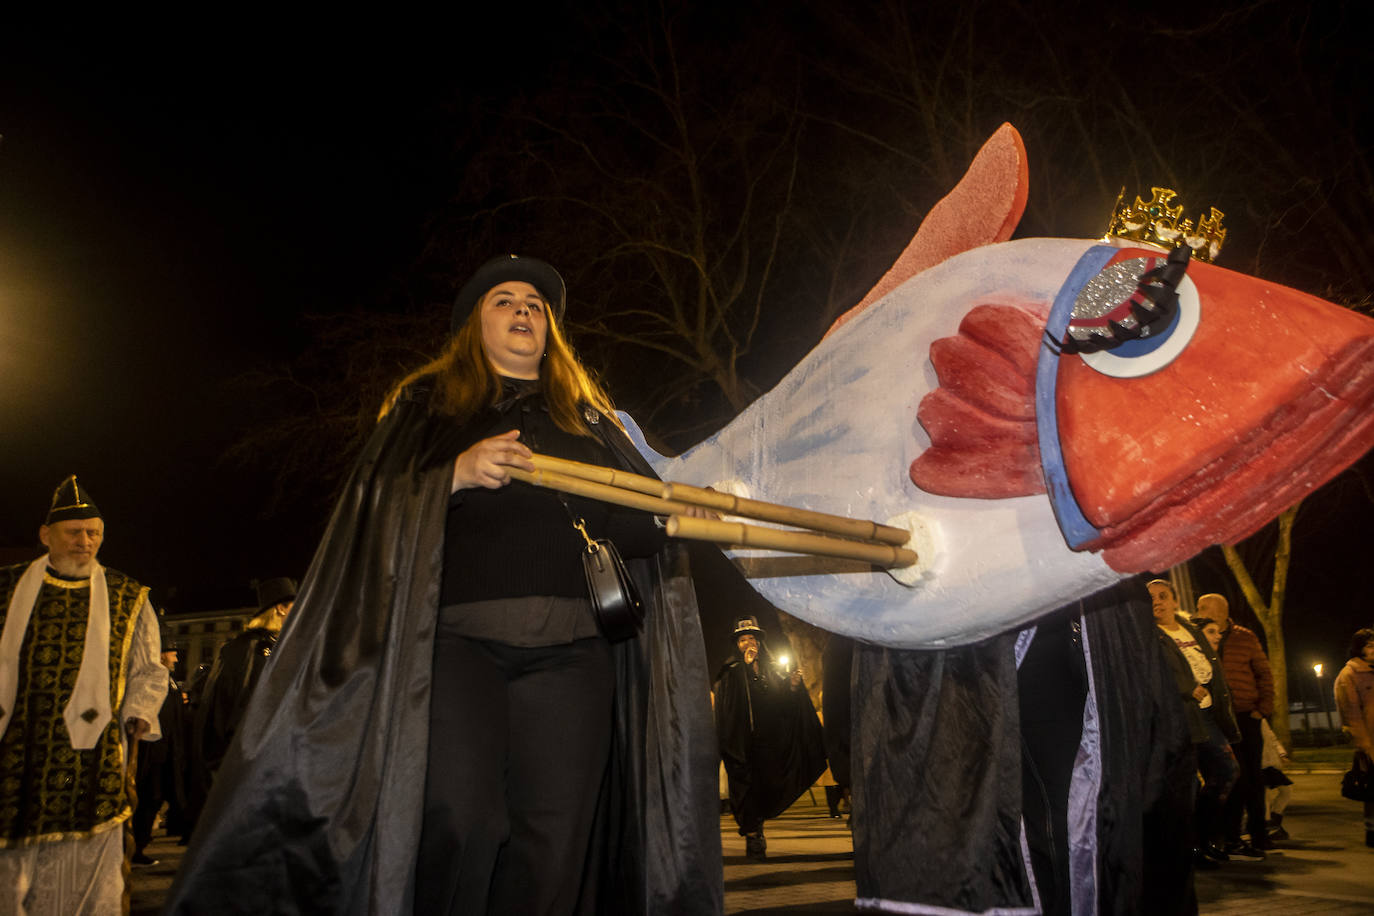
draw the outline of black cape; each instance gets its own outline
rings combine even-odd
[[[202,698],[194,717],[193,746],[201,761],[211,774],[218,769],[247,706],[265,664],[275,646],[277,634],[264,628],[253,628],[240,633],[222,646],[204,684]]]
[[[1033,844],[1038,825],[1024,822],[1022,690],[1042,692],[1049,701],[1066,693],[1018,680],[1017,663],[1033,634],[1007,633],[976,645],[937,651],[896,650],[859,644],[854,652],[853,817],[857,895],[861,907],[902,912],[1033,913],[1051,901],[1038,885],[1022,827]],[[1047,855],[1061,861],[1048,872],[1066,874],[1068,887],[1057,889],[1054,911],[1076,913],[1196,913],[1188,845],[1180,842],[1191,812],[1194,762],[1185,719],[1159,644],[1143,586],[1130,582],[1107,589],[1064,610],[1078,628],[1077,660],[1038,669],[1084,680],[1077,727],[1068,729],[1068,798],[1055,804],[1068,834],[1049,837]]]
[[[378,425],[352,472],[280,638],[233,740],[167,902],[167,913],[409,913],[412,908],[414,859],[419,837],[426,762],[429,693],[452,459],[464,445],[461,430],[429,413],[427,391],[409,391]],[[684,548],[672,542],[657,557],[628,564],[648,607],[645,631],[613,649],[617,675],[614,746],[596,827],[603,871],[589,880],[588,912],[716,914],[724,909],[717,805],[716,762],[702,635]],[[594,427],[627,468],[645,475],[653,473],[614,424],[600,416]]]

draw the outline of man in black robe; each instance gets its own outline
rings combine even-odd
[[[197,751],[212,775],[217,770],[245,710],[267,660],[271,656],[284,622],[293,605],[297,590],[295,580],[282,577],[262,581],[257,586],[258,612],[244,630],[221,647],[214,665],[208,674],[195,722]]]
[[[258,612],[244,630],[223,645],[202,684],[194,688],[190,770],[187,789],[187,832],[194,828],[213,782],[279,636],[287,616],[293,605],[297,590],[294,579],[279,577],[257,583]]]
[[[149,866],[158,863],[144,852],[150,842],[157,813],[165,802],[168,806],[165,824],[169,835],[186,833],[184,783],[186,771],[186,748],[189,731],[188,715],[182,690],[173,673],[178,657],[178,649],[169,632],[163,631],[161,663],[167,670],[168,691],[158,715],[163,740],[143,746],[138,754],[136,781],[138,805],[131,818],[136,850],[131,862],[135,865]]]
[[[762,859],[767,855],[762,823],[767,819],[777,817],[817,780],[826,767],[822,730],[797,668],[786,671],[774,662],[763,643],[764,633],[754,617],[741,617],[735,624],[737,655],[724,664],[713,687],[717,733],[729,783],[731,808],[746,842],[746,856]]]

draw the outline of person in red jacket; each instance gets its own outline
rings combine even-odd
[[[1274,848],[1265,828],[1265,807],[1261,760],[1263,745],[1261,722],[1274,713],[1274,680],[1268,660],[1256,633],[1235,623],[1229,616],[1229,602],[1220,594],[1205,594],[1197,599],[1197,616],[1210,618],[1217,623],[1221,634],[1218,651],[1229,687],[1235,716],[1241,732],[1241,741],[1233,746],[1240,768],[1240,780],[1227,800],[1224,818],[1227,840],[1226,850],[1232,857],[1263,858],[1263,850]],[[1242,841],[1243,826],[1248,826],[1249,842]]]

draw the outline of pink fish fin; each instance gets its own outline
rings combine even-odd
[[[912,462],[909,473],[913,483],[925,491],[939,495],[976,498],[1004,498],[1045,493],[1035,416],[1034,386],[1035,366],[1046,313],[1030,305],[986,304],[975,307],[965,316],[955,336],[938,339],[930,347],[930,359],[941,384],[922,399],[916,417],[931,438],[931,446]]]
[[[932,207],[912,239],[891,268],[859,303],[840,316],[829,329],[829,333],[915,275],[953,256],[975,248],[1009,239],[1024,211],[1028,193],[1028,169],[1025,150],[1018,130],[1005,122],[984,144],[955,188]]]

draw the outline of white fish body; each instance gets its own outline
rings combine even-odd
[[[976,305],[995,303],[1030,305],[1046,310],[1091,240],[1031,239],[980,247],[955,256],[915,276],[832,332],[782,380],[718,433],[679,456],[667,459],[648,448],[640,431],[622,414],[638,447],[663,479],[708,486],[757,499],[908,527],[912,512],[925,530],[913,542],[921,556],[920,578],[904,585],[891,574],[845,562],[814,559],[759,560],[756,551],[731,551],[752,583],[776,607],[827,630],[895,648],[937,647],[973,642],[1024,623],[1121,578],[1097,555],[1068,548],[1046,495],[1000,499],[952,498],[925,493],[911,482],[907,468],[930,442],[915,416],[921,399],[939,383],[927,357],[933,341],[955,334],[961,319]]]

